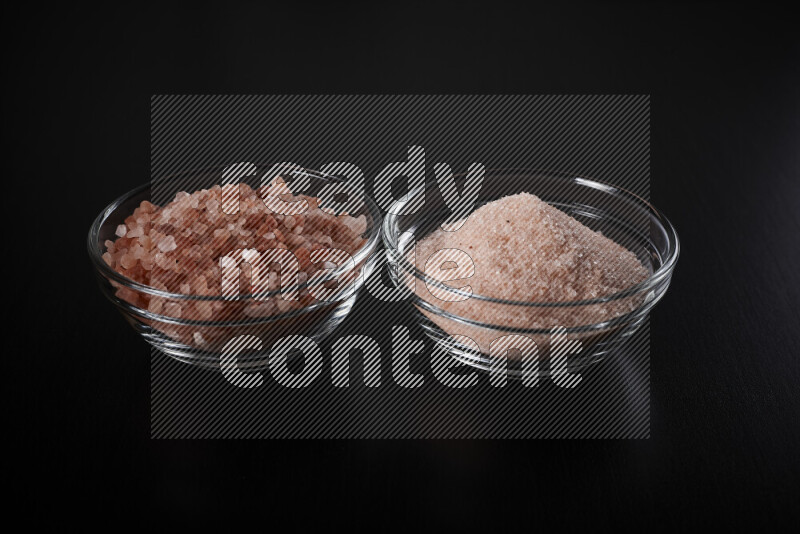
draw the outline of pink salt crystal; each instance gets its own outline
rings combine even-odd
[[[196,318],[200,320],[209,320],[213,318],[214,311],[210,302],[198,302],[194,304]]]
[[[178,247],[173,236],[168,236],[160,241],[159,242],[157,248],[162,252],[169,252],[174,250]]]
[[[151,283],[151,287],[158,290],[163,291],[168,291],[168,290],[167,286],[162,283],[158,281],[154,281]]]
[[[143,213],[152,213],[156,211],[157,207],[153,204],[148,201],[144,200],[140,205],[139,209],[141,209]]]
[[[125,224],[122,224],[117,226],[115,233],[118,237],[125,237],[127,232],[127,228]]]
[[[119,298],[128,302],[134,305],[138,305],[138,294],[134,291],[128,288],[124,287],[118,287],[116,294]]]
[[[130,252],[136,260],[143,258],[145,256],[146,252],[142,246],[138,243],[137,243],[131,248]]]
[[[143,236],[144,235],[144,231],[142,226],[135,226],[127,233],[126,237],[133,238],[138,238]]]
[[[269,274],[269,278],[268,285],[269,290],[274,290],[279,288],[279,279],[278,275],[275,271],[271,271]]]
[[[148,311],[158,314],[162,312],[164,304],[164,299],[159,297],[151,297],[148,307]]]
[[[180,305],[174,302],[170,302],[164,305],[164,314],[170,317],[177,318],[181,318],[182,309]]]
[[[199,221],[197,221],[192,225],[192,229],[195,233],[200,234],[204,234],[208,231],[208,226]]]
[[[215,214],[219,212],[219,203],[215,198],[211,198],[205,202],[204,207],[207,212]]]
[[[155,264],[164,269],[166,269],[170,262],[169,261],[165,254],[160,253],[156,253],[154,257]]]
[[[299,235],[291,233],[286,236],[286,242],[290,245],[295,247],[300,245],[305,242],[305,239]]]
[[[280,313],[284,313],[290,311],[293,306],[293,302],[282,299],[276,299],[275,303]]]
[[[342,221],[354,234],[359,235],[363,234],[366,230],[367,224],[365,215],[362,215],[357,218],[355,218],[348,216],[343,217]]]
[[[193,289],[195,294],[200,295],[205,295],[207,290],[208,290],[206,277],[202,275],[199,275],[193,279],[192,283]]]
[[[120,265],[125,269],[129,269],[133,268],[136,264],[137,260],[129,253],[124,254],[120,260]]]

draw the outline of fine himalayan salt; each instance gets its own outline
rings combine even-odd
[[[416,264],[418,269],[439,280],[450,279],[432,273],[439,265],[425,265],[433,254],[444,249],[456,249],[467,254],[475,265],[472,277],[443,283],[451,287],[471,287],[472,294],[498,299],[529,302],[556,302],[585,300],[612,295],[646,279],[649,272],[632,252],[531,194],[521,193],[490,202],[472,213],[456,232],[448,232],[440,228],[419,242],[416,251]],[[625,298],[601,304],[559,308],[526,307],[497,304],[474,298],[453,302],[454,296],[418,281],[415,290],[420,297],[450,313],[489,324],[514,328],[544,328],[580,326],[608,320],[633,310],[641,302],[638,297]],[[430,318],[451,335],[466,335],[475,341],[487,353],[491,341],[510,332],[482,328],[464,327],[458,323],[423,311]]]
[[[162,207],[145,201],[115,230],[116,240],[107,240],[103,259],[114,270],[134,281],[165,292],[199,296],[219,296],[223,293],[220,259],[242,249],[254,249],[260,252],[283,248],[294,254],[300,270],[297,278],[302,284],[318,271],[335,264],[311,261],[310,254],[317,249],[338,249],[353,255],[366,241],[362,236],[367,226],[366,216],[337,215],[320,207],[317,198],[300,195],[294,196],[282,180],[278,179],[272,184],[255,190],[244,184],[217,186],[192,193],[179,192],[173,201]],[[222,300],[170,299],[134,291],[117,284],[117,296],[136,306],[156,314],[192,320],[225,320],[261,317],[304,307],[315,302],[307,288],[301,289],[298,299],[278,302],[257,300],[229,301]],[[283,215],[266,208],[277,199],[286,202],[307,201],[307,210],[301,214]],[[205,344],[215,331],[187,330],[183,333],[170,331],[169,335],[194,344]],[[249,265],[242,263],[240,271],[240,294],[250,294],[253,289]],[[221,199],[234,198],[238,186],[239,210],[234,214],[226,214],[220,206]],[[280,289],[280,279],[274,266],[269,266],[269,290]]]

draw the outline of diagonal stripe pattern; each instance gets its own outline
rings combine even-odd
[[[151,437],[156,438],[595,438],[649,438],[649,322],[646,318],[626,342],[625,349],[606,356],[601,363],[581,370],[580,378],[567,374],[524,381],[506,380],[457,364],[425,335],[412,308],[392,286],[383,263],[362,288],[352,312],[333,334],[322,340],[284,339],[262,348],[270,353],[270,368],[256,371],[223,366],[218,370],[189,366],[151,350]],[[610,95],[527,96],[367,95],[326,95],[224,96],[178,95],[151,98],[151,201],[164,205],[180,191],[191,191],[219,182],[251,179],[252,164],[292,163],[305,168],[322,169],[359,180],[382,208],[408,192],[410,184],[392,183],[391,188],[375,191],[375,179],[388,165],[411,163],[424,169],[423,180],[460,214],[468,213],[471,193],[451,177],[490,168],[535,168],[577,173],[624,188],[650,201],[650,100],[648,96]],[[539,369],[546,371],[569,360],[575,347],[563,336],[552,361],[538,360]],[[231,345],[231,352],[254,348],[257,341],[246,336]],[[195,169],[211,169],[206,182],[198,182]],[[497,353],[512,349],[501,341]],[[515,349],[537,352],[523,343]]]

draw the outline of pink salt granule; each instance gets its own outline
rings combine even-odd
[[[254,249],[260,252],[275,249],[287,249],[298,259],[300,272],[298,279],[302,283],[326,265],[311,262],[310,255],[315,250],[333,248],[343,250],[352,255],[365,243],[366,216],[353,217],[345,213],[337,215],[320,207],[317,198],[301,195],[294,196],[284,182],[279,179],[272,184],[254,190],[246,184],[217,186],[192,193],[179,192],[173,201],[161,208],[145,200],[115,231],[117,239],[106,241],[103,259],[112,268],[129,279],[159,290],[187,295],[220,296],[222,291],[220,259],[237,250]],[[117,296],[136,306],[168,317],[198,320],[210,320],[267,316],[311,304],[314,300],[307,290],[302,290],[297,301],[278,300],[233,302],[225,301],[171,300],[134,291],[117,284]],[[277,199],[286,202],[306,201],[308,208],[301,214],[283,215],[266,208]],[[241,265],[240,294],[250,294],[252,289],[248,265]],[[235,198],[236,188],[239,194],[239,211],[228,215],[221,208],[221,199]],[[269,272],[270,290],[279,289],[278,271]],[[199,331],[189,331],[187,336],[196,343],[205,336]]]

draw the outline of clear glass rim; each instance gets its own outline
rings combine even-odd
[[[398,249],[398,240],[400,235],[398,213],[406,205],[425,191],[426,185],[418,186],[392,205],[383,220],[382,234],[387,254],[391,255],[390,261],[399,266],[402,271],[427,284],[457,296],[510,306],[552,308],[584,306],[603,304],[648,291],[670,276],[680,255],[680,243],[676,230],[670,221],[650,203],[639,196],[623,188],[580,176],[578,174],[538,169],[512,168],[486,169],[486,178],[490,177],[491,173],[511,173],[537,175],[542,177],[569,180],[581,186],[623,197],[648,213],[667,237],[668,247],[661,265],[645,280],[616,293],[609,295],[585,300],[541,302],[500,299],[477,294],[448,286],[442,282],[429,277],[410,262]],[[492,179],[509,179],[501,176]]]
[[[266,299],[278,296],[283,293],[295,291],[336,279],[351,270],[345,266],[334,270],[327,276],[316,279],[312,283],[308,282],[290,287],[259,293],[226,297],[219,295],[204,296],[164,291],[135,281],[119,273],[107,265],[102,258],[102,245],[99,241],[99,232],[104,222],[124,203],[151,187],[153,183],[149,182],[139,186],[119,197],[106,206],[95,219],[90,227],[87,237],[87,251],[96,270],[106,278],[135,291],[174,300],[189,300],[231,302],[246,300]],[[355,268],[367,260],[376,247],[380,234],[382,216],[380,210],[368,195],[363,191],[353,189],[349,191],[358,195],[362,198],[371,219],[368,223],[368,234],[365,242],[353,256]],[[347,185],[345,181],[335,176],[311,170],[303,169],[302,174],[329,183],[335,181]],[[222,170],[223,166],[182,172],[180,175],[209,172]]]
[[[492,323],[487,323],[480,320],[462,316],[445,310],[414,294],[412,298],[412,304],[440,317],[463,325],[508,333],[530,334],[537,335],[548,335],[552,333],[554,327],[538,328],[515,327]],[[579,334],[601,332],[606,330],[624,326],[647,312],[657,303],[658,299],[642,302],[642,305],[628,312],[601,322],[564,327],[567,334]]]
[[[335,306],[340,302],[353,296],[361,286],[356,286],[351,290],[338,295],[342,298],[314,302],[313,304],[285,312],[281,312],[270,315],[235,319],[230,317],[223,320],[199,320],[178,318],[155,313],[143,308],[135,306],[117,297],[106,294],[107,298],[125,313],[133,315],[141,319],[174,326],[204,328],[221,328],[260,326],[273,322],[278,322],[302,316],[320,310]]]

